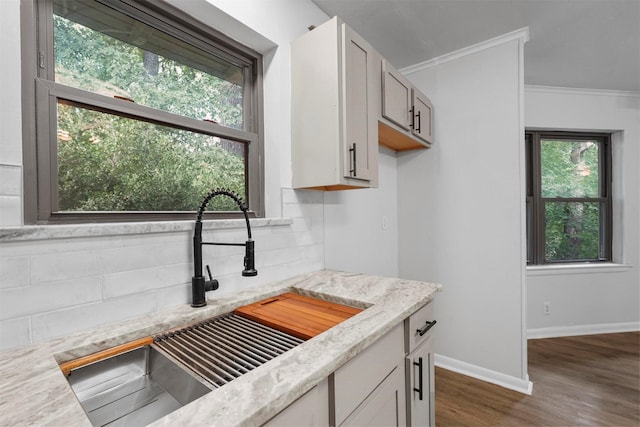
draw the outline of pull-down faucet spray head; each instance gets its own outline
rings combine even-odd
[[[249,277],[255,276],[258,274],[255,268],[254,242],[254,241],[250,239],[245,242],[245,252],[244,265],[245,269],[242,272],[242,276]]]
[[[250,224],[247,212],[248,208],[241,198],[236,194],[227,189],[217,188],[209,193],[202,202],[197,214],[193,240],[194,262],[194,275],[192,278],[192,307],[201,307],[207,305],[205,296],[206,291],[215,290],[219,287],[219,282],[212,277],[209,266],[207,264],[207,270],[209,277],[207,281],[203,275],[202,260],[202,245],[245,246],[244,269],[241,276],[249,277],[256,276],[254,248],[254,241],[252,240]],[[234,200],[243,213],[246,224],[248,237],[246,243],[228,243],[202,242],[202,217],[207,205],[212,199],[219,195],[223,195],[229,197]]]

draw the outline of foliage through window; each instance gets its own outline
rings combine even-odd
[[[37,206],[35,220],[41,222],[192,217],[187,212],[196,211],[203,197],[214,187],[228,188],[247,200],[250,210],[263,215],[262,201],[260,56],[188,17],[165,3],[127,0],[36,0],[39,27],[36,43],[38,54],[35,95],[35,131],[37,147],[33,151],[37,183],[34,201]],[[217,211],[235,211],[238,207],[221,197],[208,208]]]
[[[598,134],[527,131],[525,136],[527,161],[527,263],[532,264],[611,261],[611,221],[610,134]]]

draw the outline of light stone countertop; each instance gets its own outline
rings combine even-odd
[[[206,307],[194,309],[187,305],[89,330],[41,343],[17,348],[0,353],[0,425],[13,426],[35,425],[64,426],[90,426],[89,422],[66,379],[58,367],[60,363],[170,329],[190,324],[229,312],[239,306],[290,291],[366,309],[362,312],[227,384],[155,422],[152,426],[256,426],[266,422],[418,309],[430,301],[441,288],[439,284],[326,270],[322,270],[241,292],[216,298],[215,292],[207,294],[211,298]]]

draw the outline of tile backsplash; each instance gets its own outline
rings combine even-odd
[[[151,224],[54,226],[30,227],[9,227],[0,229],[0,350],[49,339],[99,325],[145,314],[171,306],[189,303],[191,296],[193,222],[168,222]],[[208,246],[204,248],[204,264],[210,264],[215,278],[220,281],[220,289],[207,294],[209,298],[286,278],[301,273],[318,270],[324,268],[323,213],[323,194],[318,192],[282,189],[282,219],[252,219],[253,238],[256,243],[256,265],[259,275],[252,278],[241,277],[244,251],[241,247]],[[247,233],[243,220],[205,222],[203,236],[205,240],[245,242]]]

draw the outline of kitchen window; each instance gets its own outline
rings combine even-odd
[[[215,187],[230,189],[247,201],[251,214],[264,216],[263,187],[261,58],[259,54],[231,40],[166,3],[158,1],[56,0],[38,0],[23,13],[23,28],[31,19],[38,33],[23,34],[25,59],[25,82],[23,90],[25,107],[25,223],[83,222],[170,219],[192,219],[204,196]],[[232,217],[241,214],[233,201],[220,198],[210,205],[208,217]]]
[[[532,265],[586,262],[611,262],[612,254],[611,151],[610,134],[530,131],[525,132],[527,177],[527,263]]]

